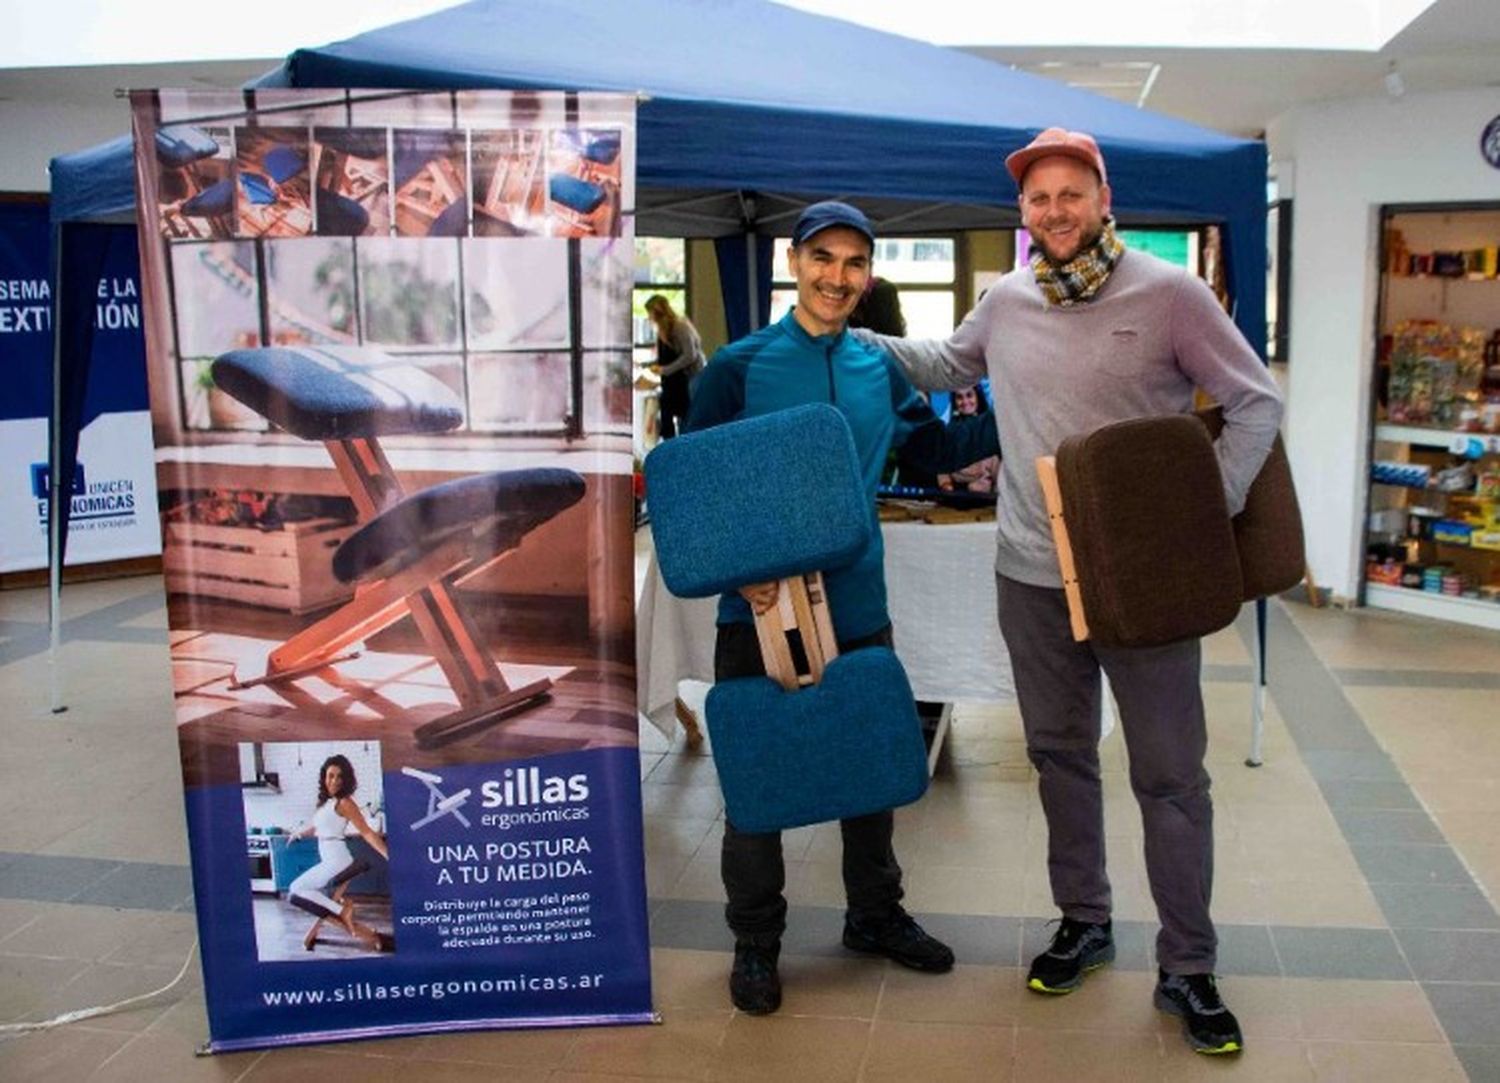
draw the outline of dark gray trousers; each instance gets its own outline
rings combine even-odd
[[[726,921],[738,940],[769,944],[778,940],[785,928],[787,905],[784,895],[785,873],[781,832],[755,833],[741,832],[726,818],[721,851],[721,873],[727,897]],[[890,912],[903,896],[902,873],[893,849],[894,814],[886,810],[840,821],[843,846],[842,869],[848,912],[852,915],[876,921]],[[718,625],[715,656],[715,680],[765,675],[757,634],[752,623]],[[841,654],[862,647],[893,644],[889,625],[873,635],[839,643]]]
[[[1039,774],[1039,791],[1048,826],[1048,863],[1053,899],[1065,917],[1097,923],[1110,918],[1111,894],[1107,873],[1099,756],[1100,668],[1107,674],[1117,702],[1128,756],[1130,783],[1141,810],[1147,873],[1161,925],[1157,940],[1157,963],[1169,973],[1206,973],[1215,970],[1217,938],[1210,915],[1213,857],[1212,809],[1209,777],[1203,764],[1207,741],[1200,682],[1201,647],[1197,639],[1154,648],[1110,649],[1073,641],[1063,590],[1030,586],[997,574],[999,624],[1010,655],[1030,760]]]

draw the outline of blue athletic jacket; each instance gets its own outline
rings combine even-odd
[[[839,641],[870,635],[889,624],[883,573],[883,547],[874,497],[890,447],[904,447],[903,459],[931,473],[949,472],[999,452],[998,435],[991,415],[960,419],[945,426],[885,352],[844,332],[812,337],[789,312],[781,320],[718,350],[698,378],[683,431],[688,432],[811,402],[832,403],[843,413],[852,430],[870,506],[871,542],[853,562],[824,576]],[[722,595],[717,619],[720,624],[752,621],[751,608],[737,592]]]

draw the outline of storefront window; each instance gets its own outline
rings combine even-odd
[[[174,244],[169,252],[177,295],[194,300],[176,307],[175,341],[182,374],[182,420],[192,430],[266,429],[265,419],[214,389],[209,367],[215,357],[231,349],[267,345],[369,345],[389,354],[393,363],[419,365],[453,389],[464,408],[465,429],[536,434],[566,432],[574,380],[581,379],[584,432],[628,433],[631,412],[620,407],[620,388],[629,389],[628,347],[635,327],[622,319],[635,285],[632,254],[625,241],[586,237],[578,246],[585,307],[581,315],[581,377],[571,364],[568,283],[569,241],[559,238],[458,239],[449,244],[399,237],[309,238]],[[668,241],[651,266],[665,268],[682,300],[682,241]],[[670,260],[672,244],[678,253],[675,272]]]

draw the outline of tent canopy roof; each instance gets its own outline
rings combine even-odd
[[[1118,211],[1194,222],[1227,220],[1227,202],[1254,189],[1257,212],[1264,202],[1264,147],[1133,107],[959,52],[760,0],[639,0],[601,5],[594,0],[473,0],[465,4],[319,48],[299,49],[263,85],[310,87],[512,88],[602,90],[643,93],[638,177],[643,189],[765,190],[820,197],[834,194],[1013,208],[1016,191],[1001,164],[1003,156],[1052,124],[1095,134],[1108,159]],[[1244,173],[1249,186],[1232,192],[1235,172]]]
[[[1002,157],[1053,124],[1094,134],[1108,161],[1115,212],[1124,224],[1218,222],[1226,226],[1226,258],[1239,324],[1253,344],[1264,342],[1265,147],[1138,109],[972,56],[761,0],[547,0],[473,0],[464,4],[318,48],[299,49],[258,85],[337,88],[485,88],[596,90],[639,93],[637,230],[649,234],[715,236],[747,229],[775,232],[792,203],[833,196],[855,198],[889,232],[1015,225],[1017,190],[1002,166]],[[129,207],[129,164],[123,193],[111,187],[117,174],[112,165],[85,200],[67,189],[71,157],[54,162],[54,217],[73,218]]]

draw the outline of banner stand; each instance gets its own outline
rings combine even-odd
[[[630,387],[635,185],[634,98],[574,93],[164,90],[132,93],[144,310],[174,694],[211,1052],[477,1029],[653,1023],[634,661],[632,472]]]

